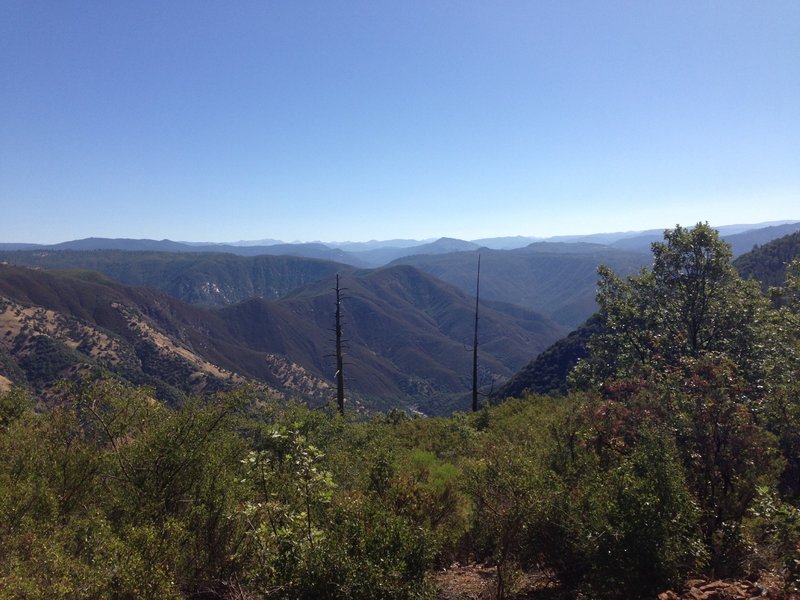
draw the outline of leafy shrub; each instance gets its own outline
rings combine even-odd
[[[404,598],[425,597],[430,590],[426,581],[435,546],[428,528],[415,524],[412,519],[384,507],[378,495],[371,497],[358,492],[333,494],[337,488],[330,472],[325,466],[323,453],[300,433],[277,423],[263,440],[263,449],[249,454],[245,461],[248,472],[242,483],[251,489],[241,510],[248,525],[246,542],[236,557],[245,565],[244,580],[247,586],[269,596],[313,598]]]
[[[754,542],[753,551],[749,557],[751,563],[750,567],[752,571],[778,566],[785,583],[786,592],[796,594],[800,592],[800,509],[781,500],[774,491],[766,487],[759,487],[756,501],[750,513],[750,518],[746,524],[749,533]]]
[[[639,597],[678,582],[703,560],[703,550],[697,527],[697,509],[685,484],[675,448],[668,439],[656,432],[642,431],[635,446],[613,451],[617,456],[601,457],[590,445],[581,445],[574,460],[567,460],[568,470],[558,473],[540,492],[540,501],[534,504],[526,529],[528,533],[527,550],[530,556],[553,570],[567,586],[586,588],[592,597]]]
[[[619,404],[612,405],[622,413],[601,417],[597,411],[605,406],[584,398],[581,405],[533,397],[527,404],[502,407],[493,414],[494,421],[489,436],[471,471],[470,485],[477,507],[473,549],[499,565],[498,597],[513,591],[515,570],[538,566],[550,571],[568,588],[582,588],[591,597],[639,597],[676,582],[703,562],[705,555],[697,523],[698,509],[684,479],[680,458],[671,437],[646,422],[638,422],[634,436],[624,433],[630,415]]]

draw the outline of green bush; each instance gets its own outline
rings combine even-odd
[[[470,487],[477,506],[473,550],[497,563],[500,576],[498,597],[513,591],[516,570],[542,566],[569,588],[581,588],[592,598],[635,598],[679,582],[686,574],[702,565],[705,555],[698,523],[698,509],[684,479],[682,464],[672,438],[657,427],[638,422],[633,436],[625,433],[629,411],[614,403],[614,412],[604,415],[608,407],[583,398],[580,404],[536,398],[495,411],[487,440],[471,470]]]
[[[781,500],[775,492],[767,487],[760,487],[746,526],[747,532],[753,541],[753,551],[749,557],[751,571],[778,567],[785,583],[785,592],[792,594],[800,593],[800,509]]]
[[[697,526],[697,509],[686,486],[674,445],[658,432],[642,431],[635,446],[618,451],[613,458],[599,456],[592,446],[582,445],[566,471],[556,474],[540,491],[540,501],[534,504],[526,528],[528,535],[526,549],[530,557],[553,570],[565,585],[587,589],[591,597],[610,597],[629,598],[642,597],[680,582],[684,576],[702,563],[704,553]]]

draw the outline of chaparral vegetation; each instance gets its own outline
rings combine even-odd
[[[553,583],[544,593],[587,598],[651,598],[692,578],[758,577],[769,572],[778,582],[769,593],[788,598],[800,585],[800,263],[792,265],[782,286],[765,295],[758,281],[743,280],[731,264],[731,252],[710,226],[666,231],[664,241],[653,245],[653,267],[623,279],[607,268],[600,268],[597,325],[584,353],[559,393],[508,398],[473,413],[420,419],[397,410],[369,415],[276,400],[253,386],[195,397],[167,407],[147,387],[132,387],[109,374],[66,384],[45,404],[24,389],[14,387],[0,397],[0,598],[357,598],[369,599],[434,598],[438,590],[433,574],[454,564],[479,563],[496,567],[491,593],[498,598],[514,598],[525,573],[538,572]]]

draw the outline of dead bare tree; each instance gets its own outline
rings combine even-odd
[[[336,369],[337,399],[338,410],[342,415],[344,412],[344,379],[343,368],[344,364],[342,346],[342,331],[341,308],[341,291],[339,280],[339,276],[337,273],[335,290],[336,296],[335,327]]]
[[[478,337],[479,305],[480,279],[480,253],[478,255],[476,293],[475,318],[473,348],[472,381],[472,408],[473,412],[478,411]]]

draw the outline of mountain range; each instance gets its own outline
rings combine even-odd
[[[176,404],[187,395],[252,382],[275,394],[300,397],[317,404],[331,399],[332,365],[333,285],[338,274],[345,288],[346,369],[349,401],[372,407],[400,406],[434,415],[467,407],[475,302],[477,259],[481,258],[480,359],[483,390],[501,389],[512,395],[526,387],[526,372],[539,380],[527,389],[543,389],[563,379],[562,358],[580,354],[583,332],[552,345],[595,312],[596,266],[604,263],[623,276],[647,266],[651,257],[642,246],[662,237],[660,232],[632,232],[559,241],[531,241],[525,237],[480,240],[498,247],[447,238],[421,243],[405,240],[344,245],[334,248],[320,244],[214,245],[145,240],[80,240],[52,246],[0,246],[0,388],[19,383],[47,396],[56,380],[99,369],[137,384],[152,385],[157,396]],[[784,242],[765,243],[790,230],[800,231],[800,222],[766,226],[730,226],[726,240],[737,248],[767,244],[736,261],[743,266],[760,251],[779,261],[793,252]]]
[[[540,313],[570,329],[582,322],[596,310],[595,293],[598,266],[604,263],[623,275],[632,274],[648,264],[650,258],[648,254],[621,250],[597,244],[536,242],[524,248],[511,250],[481,250],[481,297],[515,304]],[[455,286],[466,293],[474,293],[477,251],[408,256],[391,263],[411,265]]]
[[[573,243],[580,242],[606,245],[625,250],[649,253],[650,243],[662,239],[663,229],[605,233],[540,238],[525,236],[513,236],[477,239],[469,241],[445,237],[434,240],[415,240],[403,239],[363,242],[306,242],[288,243],[271,239],[231,243],[185,242],[162,240],[93,237],[54,244],[0,243],[0,251],[29,250],[117,250],[167,252],[229,253],[242,256],[277,255],[324,259],[360,267],[378,267],[406,256],[422,254],[434,254],[481,249],[510,250],[522,248],[536,242]],[[776,221],[756,224],[729,225],[716,227],[722,237],[732,245],[736,256],[778,237],[800,230],[800,221]]]
[[[153,287],[189,303],[207,306],[225,306],[255,297],[278,299],[297,289],[338,273],[344,275],[360,271],[351,265],[311,258],[265,255],[249,257],[230,254],[201,252],[190,253],[107,250],[81,250],[61,251],[48,249],[0,252],[0,259],[11,264],[50,269],[87,269],[99,272],[127,285]],[[538,242],[521,249],[504,250],[473,249],[462,251],[407,255],[392,262],[392,266],[413,266],[457,288],[466,294],[474,295],[477,255],[482,255],[482,298],[516,305],[543,315],[567,328],[572,328],[587,318],[595,309],[596,268],[600,264],[606,264],[624,274],[633,273],[647,264],[650,255],[620,250],[599,244]]]
[[[330,331],[333,321],[332,278],[324,278],[278,300],[254,299],[214,310],[187,304],[157,290],[125,286],[90,271],[45,271],[5,265],[0,266],[0,321],[4,333],[0,341],[0,377],[46,394],[55,381],[88,370],[102,369],[137,384],[153,385],[161,398],[176,402],[181,394],[224,388],[247,381],[257,381],[286,396],[296,395],[319,403],[329,400],[333,370],[329,355],[333,348]],[[466,407],[474,299],[412,267],[398,266],[355,273],[342,279],[347,290],[344,306],[348,364],[348,396],[374,407],[415,406],[423,412],[440,413]],[[487,381],[507,378],[535,354],[566,333],[565,329],[533,312],[500,303],[487,303],[481,310],[482,368]]]
[[[523,397],[526,393],[549,394],[565,394],[567,390],[567,376],[577,362],[588,354],[586,345],[591,336],[602,331],[602,325],[596,313],[569,334],[538,355],[527,365],[492,393],[493,400],[497,401],[510,397]],[[783,285],[787,274],[787,266],[791,261],[800,259],[800,231],[771,240],[762,246],[755,246],[751,251],[740,256],[733,261],[733,265],[743,279],[754,279],[760,282],[764,293],[768,293],[769,288]]]

